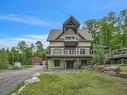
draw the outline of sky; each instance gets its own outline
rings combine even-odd
[[[62,28],[62,24],[68,17],[72,15],[82,24],[87,20],[92,19],[98,19],[106,15],[111,11],[115,12],[118,14],[120,10],[125,9],[127,8],[127,0],[0,0],[0,48],[5,48],[9,47],[16,46],[19,41],[26,41],[27,44],[34,43],[38,40],[42,41],[42,42],[44,45],[44,47],[47,47],[48,43],[46,40],[47,40],[48,32],[49,34],[50,29],[60,29]]]

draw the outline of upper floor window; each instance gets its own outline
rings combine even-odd
[[[66,37],[66,40],[71,40],[71,37]]]
[[[61,54],[61,49],[54,49],[54,54]]]
[[[85,49],[80,49],[80,54],[85,54]]]
[[[67,54],[76,54],[76,49],[65,49],[64,53]]]
[[[74,36],[68,36],[64,38],[66,39],[64,40],[69,41],[74,41],[78,39]]]

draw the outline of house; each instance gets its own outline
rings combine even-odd
[[[49,43],[49,48],[47,56],[48,60],[48,65],[50,66],[63,68],[68,69],[78,68],[82,65],[84,65],[89,64],[91,60],[90,61],[91,57],[92,57],[90,47],[91,49],[91,43],[93,40],[92,35],[87,31],[83,29],[80,29],[80,23],[72,16],[71,15],[63,24],[63,26],[61,30],[54,29],[50,31],[48,36],[47,40]]]
[[[43,63],[42,57],[41,59],[39,56],[33,56],[32,59],[32,63],[35,65],[42,65]]]

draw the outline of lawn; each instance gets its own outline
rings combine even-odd
[[[123,71],[127,72],[127,66],[122,66],[120,67],[121,71]]]
[[[25,89],[23,91],[21,95],[127,95],[127,80],[125,79],[114,77],[113,77],[99,73],[95,72],[85,71],[81,72],[80,71],[76,72],[60,74],[43,74],[39,77],[41,80],[41,82],[30,85]]]

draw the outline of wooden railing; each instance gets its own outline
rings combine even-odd
[[[112,59],[122,58],[126,58],[127,56],[127,48],[122,48],[124,49],[118,49],[113,51],[109,54],[109,58]]]
[[[88,49],[82,50],[72,50],[74,49],[70,50],[66,50],[62,49],[60,50],[51,50],[48,54],[48,56],[91,56],[93,53],[93,51]]]

